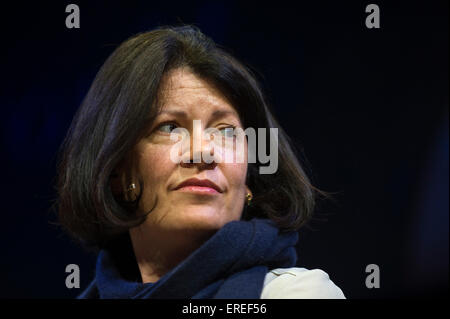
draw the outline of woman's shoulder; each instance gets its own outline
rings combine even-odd
[[[320,269],[310,269],[295,267],[290,268],[280,268],[274,269],[268,272],[265,278],[262,292],[261,299],[346,299],[342,291],[342,290],[331,281],[327,273]]]

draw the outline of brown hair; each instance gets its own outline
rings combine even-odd
[[[268,106],[259,84],[251,71],[193,26],[163,27],[133,36],[121,44],[111,55],[100,69],[74,118],[62,147],[58,169],[58,198],[57,205],[60,223],[76,238],[88,245],[100,247],[105,245],[116,235],[142,222],[144,217],[138,217],[133,210],[115,197],[111,191],[110,180],[113,170],[140,138],[143,131],[156,116],[155,101],[157,97],[159,85],[165,73],[174,68],[187,66],[198,76],[213,83],[238,111],[244,127],[263,128],[278,128],[279,166],[275,174],[260,175],[257,168],[262,163],[249,163],[247,183],[254,196],[252,203],[243,214],[244,219],[255,217],[271,218],[283,230],[297,230],[311,218],[315,205],[316,194],[329,195],[312,186],[299,161],[288,137],[278,124]]]

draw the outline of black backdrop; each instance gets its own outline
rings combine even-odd
[[[55,197],[54,185],[56,154],[72,118],[100,66],[117,45],[133,34],[164,24],[192,23],[257,71],[281,124],[304,154],[303,162],[310,164],[310,175],[318,188],[337,193],[337,203],[321,202],[318,211],[318,220],[300,232],[298,266],[324,269],[349,298],[417,297],[442,295],[448,287],[448,1],[378,2],[381,12],[381,29],[365,28],[365,6],[371,2],[339,2],[270,6],[259,4],[244,4],[240,1],[154,3],[149,1],[113,3],[109,1],[75,1],[81,12],[81,29],[66,29],[65,24],[67,1],[43,4],[32,1],[2,8],[0,21],[2,37],[1,64],[1,216],[0,297],[71,298],[81,291],[65,287],[65,265],[74,263],[80,265],[82,289],[93,276],[95,257],[74,244],[52,223],[55,219],[50,207]],[[380,289],[368,289],[365,285],[365,266],[373,263],[381,267]]]

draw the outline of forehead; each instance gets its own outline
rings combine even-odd
[[[169,71],[164,77],[159,92],[160,105],[161,111],[171,109],[183,109],[188,112],[197,110],[210,111],[214,111],[221,110],[233,113],[238,116],[236,110],[228,101],[222,93],[209,82],[195,75],[188,68],[180,68]]]

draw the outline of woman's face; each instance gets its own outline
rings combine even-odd
[[[134,183],[138,177],[143,183],[142,195],[140,200],[139,213],[149,212],[154,206],[153,211],[148,215],[144,225],[160,231],[215,231],[228,222],[240,219],[246,195],[249,191],[246,185],[247,161],[247,141],[244,148],[244,163],[213,162],[209,164],[202,160],[198,163],[177,163],[171,160],[171,149],[177,142],[170,139],[170,132],[179,126],[189,131],[190,137],[187,141],[191,150],[182,155],[192,158],[193,143],[200,145],[203,152],[210,151],[211,143],[202,137],[205,128],[216,128],[223,133],[226,128],[243,128],[237,112],[215,88],[186,69],[180,68],[168,72],[161,86],[162,106],[161,111],[148,131],[147,135],[139,141],[134,150]],[[191,186],[179,188],[180,183],[192,178],[212,182],[218,189]],[[197,131],[193,133],[194,127],[193,120],[201,120],[201,127],[195,126]],[[223,150],[215,148],[214,153]]]

